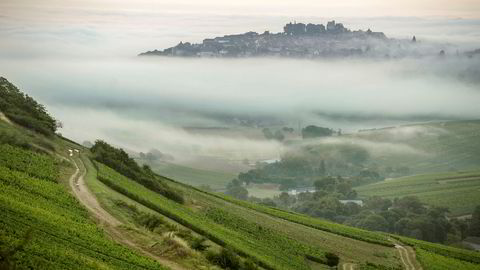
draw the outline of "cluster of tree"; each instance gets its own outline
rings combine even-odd
[[[370,230],[387,232],[432,242],[448,244],[457,244],[470,235],[480,237],[480,206],[477,207],[471,219],[447,219],[448,208],[425,205],[416,196],[408,196],[391,200],[379,197],[371,197],[363,201],[359,200],[347,201],[345,194],[350,194],[348,188],[344,188],[344,182],[331,178],[326,178],[316,182],[318,188],[316,192],[305,192],[294,196],[284,192],[269,201],[265,199],[250,198],[251,201],[275,207],[291,210],[312,216],[327,219],[335,222]]]
[[[318,194],[324,195],[335,192],[340,195],[341,199],[356,199],[357,195],[356,191],[352,189],[354,185],[352,180],[341,177],[334,177],[328,176],[326,177],[322,177],[315,181],[314,184],[315,189]]]
[[[156,149],[153,149],[146,153],[140,152],[139,154],[139,158],[146,161],[151,162],[159,160],[160,161],[173,161],[174,159],[175,158],[171,155],[163,153],[160,151]]]
[[[23,93],[16,87],[4,78],[0,77],[0,112],[2,112],[12,121],[20,125],[45,135],[50,136],[54,134],[57,129],[61,124],[48,114],[44,106],[38,103],[31,97]]]
[[[314,125],[310,125],[302,129],[302,131],[301,131],[303,139],[312,138],[325,137],[332,136],[335,132],[335,131],[329,128],[316,126]]]
[[[242,184],[239,180],[235,179],[228,183],[227,188],[225,193],[229,195],[238,199],[245,200],[249,199],[248,198],[248,190],[242,186]]]
[[[346,146],[342,146],[339,151],[341,154],[326,161],[314,155],[306,154],[286,154],[280,161],[269,164],[257,164],[256,168],[243,173],[239,173],[238,180],[246,184],[255,183],[274,183],[280,185],[280,190],[284,191],[300,187],[312,187],[315,181],[343,169],[344,175],[352,186],[358,186],[364,184],[380,181],[384,179],[379,172],[371,168],[367,168],[362,165],[347,165],[367,158],[361,148]]]
[[[116,148],[101,140],[97,140],[90,150],[93,154],[93,158],[97,161],[102,163],[114,169],[118,172],[126,176],[148,188],[168,198],[180,203],[184,202],[183,196],[181,195],[179,191],[174,190],[156,176],[148,165],[141,167],[122,149]]]
[[[285,139],[285,134],[293,133],[295,129],[287,127],[282,127],[284,128],[278,129],[274,131],[269,128],[263,128],[262,132],[263,132],[264,137],[269,140],[273,140],[282,141]]]

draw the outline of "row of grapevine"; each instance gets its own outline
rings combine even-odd
[[[18,269],[97,269],[101,268],[112,269],[165,269],[155,261],[139,255],[135,252],[112,241],[90,219],[87,211],[66,191],[64,186],[54,182],[50,179],[33,177],[45,175],[47,171],[53,171],[52,167],[45,167],[45,171],[41,170],[43,165],[54,166],[53,159],[17,148],[1,146],[8,151],[0,152],[0,253],[3,258],[2,266],[14,266]],[[22,168],[20,164],[24,164],[27,159],[31,164]],[[37,166],[38,171],[32,171]]]
[[[58,175],[58,170],[54,159],[49,156],[32,152],[27,150],[22,149],[5,144],[0,145],[0,164],[11,169],[27,173],[28,175],[52,181],[54,182],[57,181]]]
[[[304,258],[308,255],[323,260],[325,253],[318,249],[311,247],[298,248],[299,243],[291,244],[295,241],[285,238],[282,242],[278,240],[280,236],[275,236],[276,241],[272,242],[268,237],[258,237],[260,234],[252,234],[240,229],[225,225],[204,213],[190,210],[187,206],[177,203],[162,196],[129,179],[110,168],[100,163],[95,163],[98,170],[98,179],[111,188],[150,208],[170,218],[200,234],[205,236],[214,242],[222,246],[231,248],[244,257],[248,257],[264,268],[269,269],[310,269]]]
[[[408,245],[414,246],[416,248],[420,248],[427,251],[441,255],[473,263],[480,264],[480,254],[479,252],[462,249],[425,241],[394,235],[391,236],[395,238]]]
[[[272,216],[278,218],[324,231],[332,233],[350,238],[381,245],[389,247],[393,247],[393,243],[387,239],[389,238],[380,233],[373,232],[336,223],[316,218],[311,217],[298,213],[284,210],[250,202],[236,199],[227,195],[216,193],[210,193],[198,188],[192,187],[169,178],[163,177],[166,179],[176,183],[179,185],[193,189],[204,194],[218,198],[222,200]]]
[[[416,251],[417,258],[420,262],[425,270],[472,270],[479,269],[480,267],[478,264],[471,263],[460,260],[453,258],[440,255],[424,250],[420,248],[417,248]]]

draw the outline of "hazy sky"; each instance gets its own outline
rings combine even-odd
[[[0,57],[96,57],[119,57],[134,56],[143,51],[170,47],[181,41],[199,42],[205,38],[235,33],[243,33],[251,30],[261,32],[268,30],[275,32],[281,31],[284,24],[293,20],[325,24],[327,20],[336,19],[352,29],[371,29],[385,32],[389,37],[402,38],[410,38],[415,34],[419,40],[426,40],[467,44],[471,50],[476,47],[480,38],[480,1],[476,0],[401,0],[390,1],[378,0],[356,1],[272,0],[256,1],[252,0],[234,1],[207,0],[201,1],[172,0],[168,1],[138,0],[134,1],[115,0],[0,0]]]
[[[71,8],[105,9],[110,10],[136,10],[184,12],[195,12],[199,11],[226,14],[224,13],[237,14],[285,15],[320,16],[387,16],[441,16],[471,18],[480,18],[480,2],[476,0],[458,0],[454,1],[448,0],[365,0],[361,1],[355,0],[322,1],[314,0],[252,0],[234,1],[212,0],[138,0],[134,1],[124,0],[85,0],[81,1],[75,0],[48,0],[44,1],[32,0],[2,0],[2,6],[17,7],[42,8],[46,7]]]

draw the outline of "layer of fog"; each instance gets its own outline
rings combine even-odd
[[[478,119],[480,115],[480,98],[479,83],[470,77],[480,70],[479,59],[456,58],[452,56],[444,59],[434,58],[415,60],[352,60],[320,61],[276,59],[186,59],[162,58],[98,61],[0,60],[0,66],[5,67],[0,74],[43,103],[53,115],[64,123],[62,134],[77,141],[103,139],[133,151],[146,151],[152,148],[171,154],[179,160],[208,157],[226,159],[239,162],[243,159],[259,160],[279,157],[284,149],[280,143],[263,139],[261,129],[266,126],[291,126],[299,132],[298,127],[314,124],[352,132],[358,129],[410,123],[421,116],[430,120],[459,119]],[[391,151],[397,151],[393,145],[382,145]],[[202,131],[201,128],[221,128],[208,132]],[[200,131],[186,128],[197,127]]]

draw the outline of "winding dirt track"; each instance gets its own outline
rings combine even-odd
[[[86,185],[84,178],[86,174],[86,168],[83,163],[83,162],[80,158],[78,159],[82,164],[84,170],[81,171],[75,159],[70,160],[75,167],[75,172],[71,176],[69,180],[69,185],[73,192],[74,196],[78,199],[81,204],[85,206],[88,210],[113,239],[119,243],[139,251],[145,255],[158,261],[162,265],[174,270],[184,270],[187,269],[174,262],[153,254],[144,248],[131,241],[128,240],[116,227],[124,224],[110,214],[103,208],[99,204],[94,194],[92,194]]]
[[[403,246],[397,243],[395,243],[395,247],[399,252],[401,260],[406,270],[422,270],[422,267],[418,265],[420,265],[416,260],[415,252],[411,247],[407,246]]]

